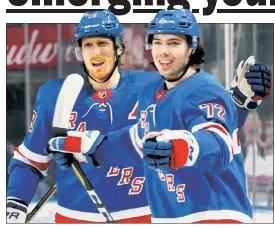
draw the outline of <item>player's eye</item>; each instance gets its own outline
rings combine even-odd
[[[92,43],[88,43],[90,42],[86,43],[85,42],[84,47],[91,47],[92,45]]]
[[[159,41],[153,41],[153,45],[161,45],[161,42]]]
[[[169,42],[169,45],[172,46],[176,46],[180,45],[180,43],[175,41]]]
[[[99,43],[98,41],[98,46],[105,46],[109,44],[109,43],[104,41],[100,41]]]

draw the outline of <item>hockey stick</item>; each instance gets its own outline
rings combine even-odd
[[[68,121],[70,118],[71,112],[82,87],[84,82],[83,78],[77,74],[72,74],[67,78],[62,87],[58,97],[55,109],[53,121],[53,130],[54,136],[66,136],[67,134]],[[72,163],[72,168],[86,190],[89,196],[96,206],[98,210],[106,219],[107,223],[113,223],[114,221],[112,217],[105,207],[104,205],[95,191],[89,180],[80,166],[78,162],[74,159]]]
[[[107,210],[103,203],[98,196],[89,180],[83,171],[79,164],[75,159],[72,164],[72,167],[74,171],[78,177],[82,184],[85,188],[91,199],[96,206],[98,211],[106,218],[106,222],[109,223],[115,223],[115,222],[111,215]]]
[[[68,121],[70,117],[72,109],[79,94],[83,85],[84,81],[80,75],[76,74],[70,74],[64,82],[60,92],[59,93],[54,113],[53,122],[53,134],[56,138],[56,136],[66,136],[67,134]],[[78,162],[74,159],[72,163],[72,167],[76,175],[86,190],[89,196],[93,202],[96,206],[98,210],[106,219],[106,223],[115,223],[112,217],[104,205],[95,191],[89,180],[80,166]],[[50,190],[53,189],[53,185]]]
[[[41,208],[49,199],[56,191],[57,186],[55,183],[42,198],[36,206],[35,206],[31,212],[27,214],[26,221],[24,222],[28,223],[32,220],[39,211]]]

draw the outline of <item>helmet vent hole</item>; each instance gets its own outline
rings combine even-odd
[[[149,23],[149,28],[153,28],[157,25],[155,23],[151,23],[150,25]]]
[[[106,23],[104,27],[107,29],[117,28],[117,24],[115,23],[108,23],[107,25]]]
[[[164,13],[163,16],[173,16],[175,14],[169,13]]]
[[[191,24],[192,23],[180,22],[178,26],[178,27],[183,28],[190,28]]]

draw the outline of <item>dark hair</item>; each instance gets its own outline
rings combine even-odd
[[[192,53],[189,60],[189,64],[190,66],[195,65],[199,65],[203,63],[205,63],[204,57],[203,59],[205,53],[204,50],[200,45],[200,43],[193,54]]]
[[[199,65],[203,63],[205,63],[205,61],[203,57],[204,57],[205,53],[203,48],[200,43],[199,38],[198,41],[198,46],[195,51],[196,52],[192,53],[189,59],[189,65],[191,66],[195,65]],[[187,42],[190,47],[191,45],[192,40],[191,36],[187,36]]]

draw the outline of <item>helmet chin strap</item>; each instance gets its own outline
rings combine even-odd
[[[189,66],[189,62],[187,65],[183,66],[182,70],[183,72],[182,73],[178,78],[169,80],[166,79],[162,76],[166,81],[171,82],[175,82],[181,79],[186,73],[190,65]]]

